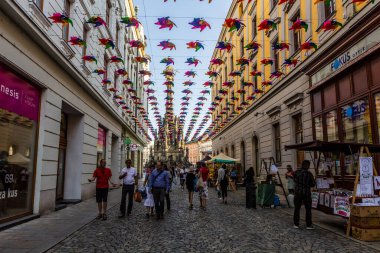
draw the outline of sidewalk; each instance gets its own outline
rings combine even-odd
[[[95,219],[98,213],[94,197],[75,205],[70,206],[62,210],[54,212],[37,219],[22,224],[0,232],[0,253],[6,253],[43,252],[49,249],[69,236],[76,231]],[[120,189],[115,189],[110,191],[108,197],[108,210],[120,202]]]

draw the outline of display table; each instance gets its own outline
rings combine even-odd
[[[261,207],[269,206],[269,207],[274,204],[275,186],[275,184],[260,184],[258,185],[257,200],[257,204],[263,206]]]

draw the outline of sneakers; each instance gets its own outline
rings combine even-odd
[[[105,220],[107,220],[107,214],[103,214],[103,215],[102,219]]]
[[[316,229],[312,226],[310,226],[305,228],[308,230],[314,230]]]
[[[295,225],[294,224],[293,228],[298,229],[299,229],[299,226]]]
[[[99,220],[100,219],[102,219],[103,215],[101,214],[97,214],[99,215],[95,218]]]

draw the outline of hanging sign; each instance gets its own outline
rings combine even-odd
[[[136,144],[132,144],[130,145],[131,151],[137,151],[138,149],[138,145]]]

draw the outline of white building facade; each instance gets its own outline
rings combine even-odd
[[[4,133],[0,137],[0,223],[24,216],[54,211],[59,203],[84,200],[94,196],[96,184],[88,182],[100,159],[105,159],[113,174],[112,181],[117,182],[120,169],[124,164],[124,159],[131,158],[135,166],[141,171],[143,160],[143,149],[147,141],[147,128],[141,112],[147,109],[147,101],[143,89],[144,77],[137,72],[148,67],[133,60],[135,56],[144,56],[143,50],[130,49],[127,42],[138,39],[145,43],[142,27],[138,29],[125,27],[120,21],[121,17],[136,15],[132,1],[106,0],[68,0],[64,1],[46,0],[24,0],[8,1],[0,1],[0,96],[0,132]],[[64,13],[73,20],[73,25],[54,24],[49,17],[54,13]],[[115,49],[107,49],[98,43],[100,38],[109,38],[114,41]],[[106,24],[98,27],[86,22],[93,16],[102,17]],[[86,48],[68,43],[71,37],[81,37],[87,44]],[[127,150],[127,140],[138,147],[135,151]],[[83,56],[94,56],[98,63],[83,60]],[[113,56],[120,57],[124,62],[112,62]],[[98,68],[106,71],[104,75],[93,73]],[[125,69],[128,75],[117,75],[119,69]],[[133,82],[129,87],[122,83],[128,78]],[[102,84],[103,79],[108,79],[110,84]]]

